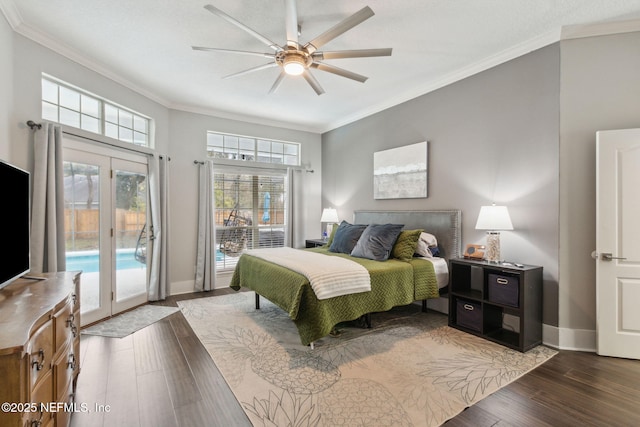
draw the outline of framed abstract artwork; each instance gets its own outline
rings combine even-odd
[[[377,152],[374,153],[374,175],[373,179],[374,189],[374,199],[427,198],[427,173],[428,145],[425,141],[418,143]]]

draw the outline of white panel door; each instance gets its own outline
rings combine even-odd
[[[597,265],[596,269],[597,281],[597,351],[600,355],[640,359],[640,129],[602,131],[597,133],[597,220],[596,241]]]

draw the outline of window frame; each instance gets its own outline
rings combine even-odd
[[[113,139],[127,145],[149,149],[153,149],[154,145],[153,130],[153,119],[135,111],[49,75],[42,73],[41,78],[41,115],[43,119],[76,129]],[[67,91],[71,95],[76,94],[78,101],[76,106],[63,103],[61,97],[61,91]],[[54,85],[56,90],[55,100],[45,94],[45,84]],[[97,126],[84,127],[82,122],[85,117],[97,122]],[[61,112],[65,112],[71,116],[77,116],[77,122],[62,119]],[[108,119],[107,114],[109,110],[115,111],[117,123]],[[97,104],[97,108],[83,109],[83,101]],[[127,126],[120,117],[126,115],[131,115],[131,125]],[[44,111],[48,106],[50,115]],[[130,131],[130,138],[125,137]],[[115,135],[113,132],[115,125]]]
[[[242,248],[241,253],[249,249],[269,247],[284,247],[287,243],[287,239],[290,203],[290,197],[288,185],[288,175],[283,168],[265,168],[234,164],[215,164],[212,178],[213,182],[212,186],[214,205],[214,212],[216,235],[214,242],[216,253],[216,272],[221,273],[233,271],[237,262],[237,257],[225,254],[226,238],[232,237],[242,241],[246,246]],[[235,206],[218,206],[219,200],[216,193],[221,193],[223,200],[227,200],[226,193],[234,191],[225,186],[236,179],[236,186],[249,183],[249,195],[245,190],[244,199],[249,196],[251,200],[251,207],[241,204],[242,195],[234,199]],[[266,223],[261,215],[264,215],[264,195],[265,191],[269,191],[271,203],[269,207],[270,218]],[[238,209],[237,215],[245,221],[249,219],[248,223],[239,223],[225,224],[230,211]],[[271,186],[264,190],[259,186],[262,179],[266,179]],[[220,185],[221,180],[217,179],[220,174],[225,176]],[[280,186],[282,191],[276,192],[274,188]],[[282,201],[278,204],[276,199],[282,196]],[[218,259],[218,251],[225,256]]]
[[[268,165],[275,167],[301,167],[302,144],[297,142],[288,141],[244,135],[240,135],[213,131],[207,131],[207,138],[206,147],[207,157],[215,162],[246,163],[254,163],[262,167]],[[214,135],[221,138],[222,145],[215,145],[210,143],[211,139]],[[265,151],[264,147],[267,142],[269,145],[269,149]],[[249,142],[253,143],[251,149],[247,146]],[[281,163],[273,159],[282,159]],[[293,159],[296,161],[291,162],[286,159]],[[220,156],[216,156],[215,153],[220,153]],[[215,148],[221,148],[221,150],[215,150]],[[280,146],[280,150],[276,149]]]

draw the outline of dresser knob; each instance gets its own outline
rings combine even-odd
[[[37,369],[35,370],[40,370],[44,367],[45,355],[44,351],[45,350],[41,349],[38,352],[38,359],[32,361],[31,365]]]

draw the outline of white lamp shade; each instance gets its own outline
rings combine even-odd
[[[339,221],[338,217],[337,210],[333,208],[325,208],[322,213],[321,220],[321,222],[330,223],[336,223]]]
[[[490,206],[482,206],[480,210],[475,228],[479,230],[491,230],[495,231],[504,230],[513,230],[513,226],[506,206],[499,206],[494,205]]]

